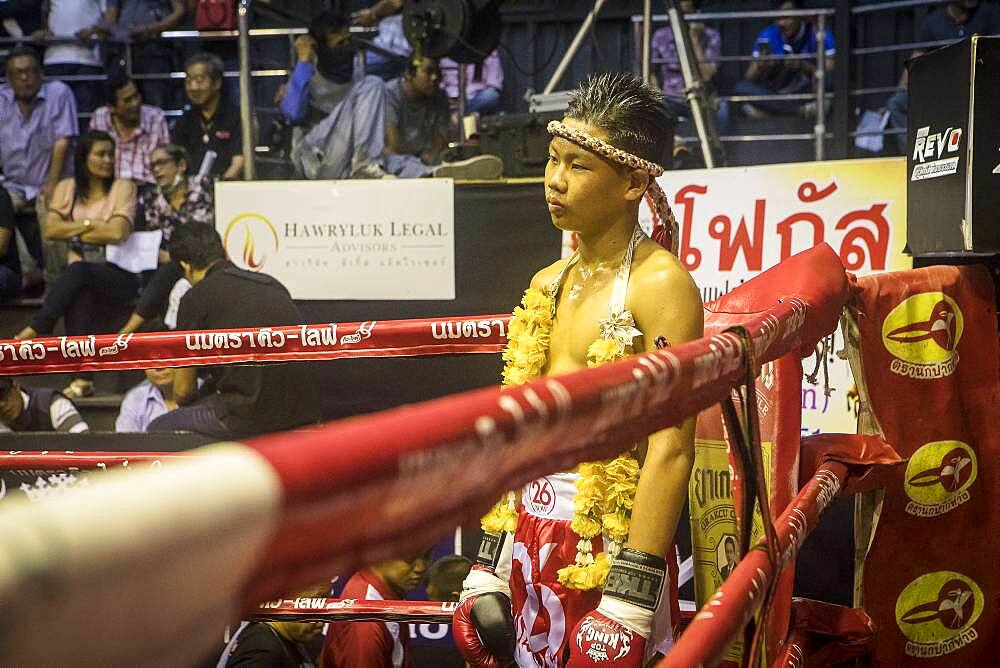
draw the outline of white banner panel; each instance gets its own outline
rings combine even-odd
[[[415,179],[405,180],[283,181],[221,182],[216,183],[216,225],[231,261],[240,267],[269,274],[285,284],[294,299],[313,300],[442,300],[455,298],[454,184],[452,179]]]

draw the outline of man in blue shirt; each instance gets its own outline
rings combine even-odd
[[[379,160],[384,148],[384,84],[378,77],[368,76],[355,80],[354,69],[355,46],[350,42],[348,19],[345,13],[326,11],[311,20],[309,34],[299,36],[294,43],[297,61],[291,76],[280,95],[279,108],[282,115],[294,128],[292,139],[292,160],[298,172],[307,178],[348,178],[359,164],[366,165]]]
[[[754,45],[752,55],[760,60],[751,61],[743,80],[737,83],[734,90],[736,95],[764,95],[813,93],[813,80],[816,69],[816,58],[802,59],[790,57],[817,53],[817,27],[797,16],[790,16],[781,18],[761,31]],[[775,99],[759,101],[743,106],[753,116],[757,111],[767,114],[790,115],[800,113],[807,117],[815,114],[815,101]],[[832,31],[828,29],[825,34],[824,49],[826,56],[826,73],[832,72],[833,66],[834,42]],[[802,10],[802,0],[785,0],[777,6],[783,10]]]
[[[171,368],[154,368],[145,370],[146,379],[130,390],[123,399],[115,425],[115,432],[146,432],[149,424],[158,417],[177,408],[173,390],[175,370]]]

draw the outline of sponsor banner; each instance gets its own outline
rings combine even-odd
[[[883,436],[909,462],[893,474],[885,492],[874,540],[864,565],[864,605],[880,629],[874,643],[874,665],[991,665],[995,663],[993,637],[1000,622],[997,606],[988,603],[1000,598],[1000,576],[994,563],[1000,540],[991,528],[1000,522],[995,500],[1000,490],[1000,472],[995,464],[1000,456],[1000,385],[1000,369],[994,285],[986,270],[978,267],[939,267],[861,278],[858,284],[855,303],[864,394]]]
[[[216,224],[230,259],[241,268],[266,273],[281,281],[296,300],[406,300],[427,299],[442,300],[455,299],[454,182],[450,179],[415,179],[407,180],[290,181],[220,182],[216,185]]]
[[[206,365],[229,363],[329,360],[353,357],[380,357],[501,352],[506,344],[506,329],[510,315],[483,316],[319,324],[195,331],[181,331],[117,335],[113,334],[0,341],[0,361],[5,375]]]
[[[667,171],[658,180],[668,197],[681,229],[678,256],[701,290],[705,302],[713,301],[789,256],[822,242],[830,243],[847,269],[857,275],[911,268],[911,261],[902,253],[905,244],[906,200],[906,162],[904,158],[847,160],[704,170]],[[847,395],[854,384],[848,364],[835,353],[845,347],[840,332],[830,334],[826,348],[831,394],[827,396],[822,378],[813,374],[816,360],[803,361],[810,378],[802,382],[802,433],[855,432],[856,415]],[[651,220],[648,208],[643,206],[639,217],[649,232]],[[943,139],[946,153],[950,139]]]

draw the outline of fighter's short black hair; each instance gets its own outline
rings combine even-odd
[[[618,72],[592,75],[573,92],[566,116],[605,130],[608,134],[608,142],[618,148],[650,161],[661,162],[671,139],[673,124],[665,108],[662,94],[633,73]]]

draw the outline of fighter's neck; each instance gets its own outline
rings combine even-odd
[[[586,235],[578,234],[579,244],[578,249],[580,256],[580,262],[585,266],[592,266],[619,262],[625,253],[633,233],[637,221],[631,218],[623,218],[598,232]]]

